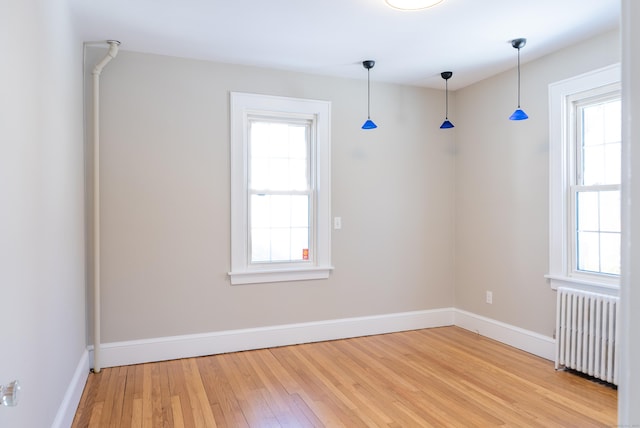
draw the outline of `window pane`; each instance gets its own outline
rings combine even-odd
[[[303,260],[303,250],[309,250],[309,228],[295,228],[291,230],[291,260]],[[313,258],[309,253],[308,258],[309,259]]]
[[[589,185],[604,184],[604,145],[601,145],[584,147],[583,152],[583,176],[582,185]]]
[[[252,262],[266,262],[271,260],[271,256],[270,243],[271,240],[270,229],[262,228],[253,228],[251,231],[251,256]]]
[[[289,228],[291,224],[291,196],[287,195],[274,195],[270,196],[271,202],[271,222],[270,226],[274,228]]]
[[[620,191],[601,191],[600,194],[600,230],[608,232],[621,232],[621,228]]]
[[[253,158],[251,164],[250,181],[249,188],[254,189],[267,189],[269,181],[269,162],[268,158]]]
[[[268,155],[272,158],[287,158],[289,155],[289,125],[285,123],[269,123],[268,133],[269,132],[268,138],[269,140],[269,151]]]
[[[289,140],[290,144],[289,149],[289,157],[295,159],[307,159],[308,157],[307,131],[308,127],[304,126],[295,126],[293,125],[289,127],[290,136],[289,134]]]
[[[289,188],[293,190],[306,190],[308,187],[308,163],[306,159],[291,159],[289,162],[289,169],[290,175]]]
[[[604,143],[616,143],[621,141],[621,101],[618,100],[608,102],[604,106]]]
[[[292,196],[291,203],[291,227],[301,227],[308,228],[310,224],[309,213],[309,199],[310,199],[308,195],[298,195]]]
[[[600,238],[601,244],[600,252],[601,268],[602,273],[620,275],[621,269],[620,255],[621,251],[621,235],[618,233],[603,233]]]
[[[621,184],[621,145],[620,141],[615,143],[611,143],[604,146],[604,184]]]
[[[252,157],[257,158],[268,158],[270,150],[269,143],[269,123],[261,122],[252,122],[251,125],[250,136],[251,146],[250,148]]]
[[[269,178],[265,188],[271,190],[286,190],[291,188],[289,178],[289,163],[288,159],[272,158],[271,157],[269,167]]]
[[[578,270],[595,272],[599,272],[600,269],[599,262],[600,251],[599,246],[599,233],[595,232],[578,232],[577,237],[578,235]]]
[[[251,200],[251,226],[254,228],[268,228],[271,224],[270,220],[271,216],[271,205],[270,196],[264,195],[252,195]]]
[[[291,229],[286,228],[271,229],[271,261],[277,262],[288,261],[292,260],[291,255]]]
[[[599,220],[598,209],[598,192],[579,192],[577,198],[577,227],[579,231],[598,231]]]
[[[602,145],[604,138],[604,118],[603,114],[604,110],[602,104],[588,106],[583,108],[583,142],[584,146]]]

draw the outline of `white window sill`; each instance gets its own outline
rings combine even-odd
[[[295,268],[281,269],[259,270],[244,271],[228,272],[232,285],[275,282],[296,281],[324,279],[328,278],[330,273],[334,267],[311,267],[309,268]]]
[[[619,296],[619,285],[614,283],[608,283],[593,281],[581,278],[569,277],[560,275],[546,274],[545,278],[549,279],[551,288],[556,291],[560,287],[569,287],[581,290],[615,296]]]

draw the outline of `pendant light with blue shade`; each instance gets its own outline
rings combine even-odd
[[[452,128],[455,126],[449,121],[448,116],[448,78],[449,80],[452,76],[454,74],[450,71],[446,71],[441,73],[441,77],[445,80],[445,93],[446,103],[445,116],[445,120],[440,127],[440,129],[447,129]]]
[[[366,60],[362,62],[363,67],[367,70],[367,89],[368,111],[368,117],[364,124],[362,125],[362,129],[368,130],[369,129],[374,129],[378,126],[371,120],[370,115],[370,69],[374,67],[376,61],[372,60]]]
[[[528,119],[529,116],[521,109],[520,102],[520,49],[526,45],[526,38],[518,38],[511,41],[513,48],[517,49],[518,53],[517,71],[518,81],[518,103],[517,108],[514,112],[509,118],[511,120],[523,120]]]

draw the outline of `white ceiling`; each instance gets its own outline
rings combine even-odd
[[[521,52],[522,63],[617,27],[621,3],[617,0],[447,0],[432,8],[411,12],[392,9],[382,0],[70,0],[74,18],[85,41],[120,40],[122,50],[127,50],[351,78],[366,79],[366,71],[360,63],[367,59],[376,59],[376,66],[371,71],[371,80],[443,88],[442,71],[454,71],[448,87],[455,90],[515,66],[517,53],[510,43],[513,38],[524,37],[529,40]]]

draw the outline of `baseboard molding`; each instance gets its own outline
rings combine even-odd
[[[449,308],[439,309],[313,322],[207,333],[103,344],[101,348],[101,367],[111,367],[224,353],[331,340],[426,328],[454,325],[454,308]],[[91,362],[94,354],[90,349]]]
[[[224,353],[348,338],[426,328],[455,325],[552,361],[555,357],[555,342],[553,338],[459,309],[451,308],[438,309],[303,323],[177,336],[122,342],[106,343],[102,345],[102,367],[111,367]],[[93,352],[89,347],[89,361],[93,361]]]
[[[87,380],[90,367],[89,351],[85,350],[82,355],[59,408],[51,428],[66,428],[71,426]]]
[[[474,332],[530,353],[552,361],[555,359],[555,340],[551,337],[546,336],[511,325],[488,318],[459,309],[454,309],[454,324],[460,327]]]

